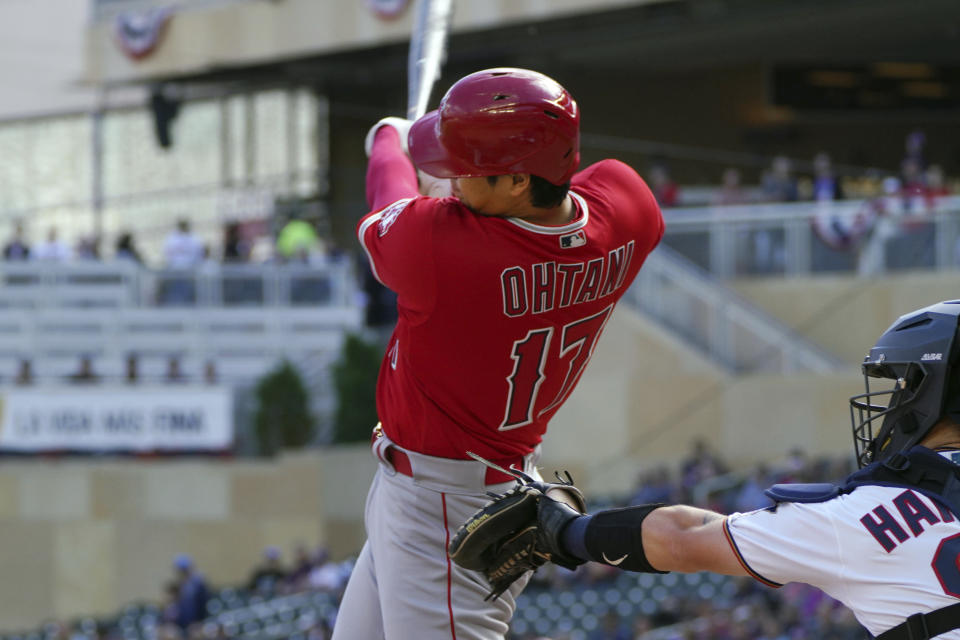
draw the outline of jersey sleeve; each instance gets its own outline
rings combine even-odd
[[[366,173],[366,198],[371,211],[379,210],[400,199],[418,196],[417,176],[412,162],[404,151],[397,130],[390,126],[383,126],[375,134]]]
[[[408,314],[412,323],[421,320],[432,311],[435,299],[436,281],[433,240],[435,223],[440,201],[425,197],[401,199],[362,218],[357,227],[358,239],[366,254],[373,274],[379,281],[397,294],[399,311]]]
[[[597,196],[609,200],[612,208],[620,214],[628,217],[623,222],[631,227],[638,240],[639,255],[646,256],[658,245],[664,234],[665,225],[661,210],[650,188],[639,174],[630,166],[618,160],[606,159],[591,165],[575,175],[571,183],[572,187],[594,190]]]
[[[840,581],[843,565],[841,541],[826,503],[807,504],[783,503],[774,508],[731,514],[724,525],[728,541],[746,571],[755,578],[768,585],[777,587],[789,582],[803,582],[817,587],[829,593],[835,593]]]

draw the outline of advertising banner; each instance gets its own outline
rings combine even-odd
[[[69,451],[88,452],[124,451],[139,452],[162,451],[213,451],[230,449],[233,441],[233,415],[231,390],[226,387],[161,387],[41,386],[33,388],[7,388],[0,391],[0,451],[15,452]]]

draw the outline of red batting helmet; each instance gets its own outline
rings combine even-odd
[[[514,173],[530,173],[557,185],[567,183],[579,165],[579,113],[576,103],[565,89],[551,78],[533,71],[514,68],[494,68],[470,74],[457,82],[447,91],[438,108],[414,122],[408,136],[409,153],[417,167],[428,174],[442,178],[487,176]]]

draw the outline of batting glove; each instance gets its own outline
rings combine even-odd
[[[391,126],[398,132],[404,153],[409,154],[407,141],[408,133],[413,123],[412,120],[397,117],[389,116],[383,118],[374,125],[369,131],[366,136],[364,146],[367,157],[370,157],[376,133],[382,126]]]
[[[452,195],[452,187],[451,180],[432,176],[418,169],[419,193],[426,196],[437,198],[442,198]]]

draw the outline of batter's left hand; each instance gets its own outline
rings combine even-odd
[[[432,176],[418,169],[419,194],[436,198],[442,198],[452,195],[452,185],[450,179],[445,179]]]

